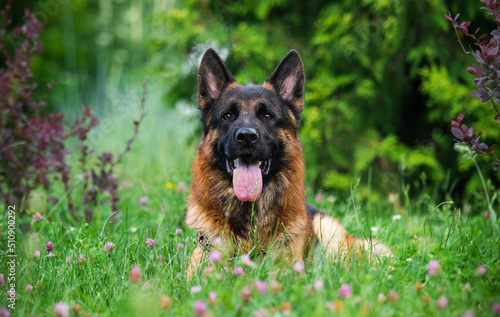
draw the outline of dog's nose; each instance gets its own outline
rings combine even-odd
[[[243,127],[238,129],[235,135],[235,137],[236,141],[241,143],[245,142],[251,144],[249,143],[254,143],[258,141],[259,137],[259,135],[256,129],[247,127]]]

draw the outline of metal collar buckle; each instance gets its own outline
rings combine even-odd
[[[203,234],[199,231],[197,233],[197,241],[198,245],[202,248],[202,250],[206,251],[211,245],[211,243],[209,239]]]

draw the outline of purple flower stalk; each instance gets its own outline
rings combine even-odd
[[[61,317],[68,317],[69,315],[69,309],[70,309],[68,304],[63,302],[58,302],[54,307],[54,312],[56,316]]]
[[[113,248],[114,250],[115,244],[112,242],[107,242],[104,247],[104,251],[107,252],[112,253]]]
[[[52,242],[50,241],[48,241],[45,247],[45,250],[49,252],[53,251],[54,247]]]
[[[206,312],[207,311],[207,307],[206,305],[203,301],[199,300],[197,300],[194,305],[194,311],[195,315],[199,316],[203,316]]]
[[[352,294],[352,290],[350,285],[346,283],[345,283],[343,284],[342,284],[339,290],[338,295],[343,298],[347,298],[351,296]]]
[[[213,263],[216,262],[220,261],[222,258],[221,253],[219,251],[215,250],[211,252],[209,256],[209,261]]]
[[[236,277],[237,276],[244,274],[244,272],[243,268],[242,268],[238,266],[239,267],[235,267],[233,271],[233,273]]]
[[[428,265],[427,275],[428,274],[430,276],[436,276],[440,273],[440,269],[441,270],[439,261],[435,260],[431,260]]]
[[[155,246],[156,241],[150,238],[147,238],[146,240],[147,246],[151,248]]]

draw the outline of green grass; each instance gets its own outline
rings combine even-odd
[[[227,272],[218,267],[215,273],[195,276],[191,281],[186,278],[185,272],[190,255],[196,245],[194,231],[184,227],[183,216],[188,190],[180,192],[168,184],[190,183],[189,168],[196,147],[192,141],[193,121],[176,110],[161,110],[161,90],[152,87],[148,104],[148,116],[141,127],[141,133],[119,171],[120,181],[130,183],[132,187],[119,189],[121,211],[115,223],[108,222],[111,214],[107,203],[96,206],[94,220],[89,224],[68,218],[64,202],[67,197],[61,192],[58,197],[64,203],[49,206],[50,213],[43,212],[44,204],[35,199],[30,214],[40,211],[44,218],[39,222],[31,222],[31,231],[25,232],[17,231],[16,310],[10,313],[14,316],[54,316],[54,305],[59,302],[81,305],[83,313],[102,316],[193,316],[195,302],[200,299],[207,304],[208,316],[254,316],[258,310],[265,309],[268,315],[282,316],[282,303],[290,302],[292,316],[366,315],[371,316],[461,316],[469,310],[476,316],[492,316],[492,306],[500,302],[500,241],[490,219],[485,218],[480,209],[465,213],[453,204],[430,203],[416,197],[402,203],[401,219],[393,219],[394,209],[392,202],[373,204],[363,202],[354,190],[346,203],[325,198],[314,204],[336,217],[355,235],[368,236],[378,227],[375,236],[393,249],[393,258],[383,258],[376,264],[360,261],[349,263],[336,262],[324,256],[320,247],[315,251],[314,262],[307,265],[306,273],[300,274],[288,267],[274,263],[269,256],[252,267],[244,266],[238,256],[225,264]],[[108,128],[94,137],[96,148],[116,151],[122,148],[132,131],[131,118],[135,116],[133,107],[129,113],[117,118],[115,114],[107,114]],[[440,261],[441,270],[438,276],[427,275],[428,262],[433,259]],[[135,264],[141,268],[141,283],[129,282],[129,273]],[[339,298],[338,290],[345,282],[352,287],[352,297]],[[170,310],[159,309],[158,301],[162,295],[168,295],[171,300]],[[267,282],[268,290],[264,295],[251,287],[256,280]],[[0,274],[8,275],[7,258],[3,250],[0,254]],[[6,212],[0,216],[2,226],[1,245],[6,246]],[[54,243],[53,258],[48,258],[44,246],[49,240]],[[245,285],[251,289],[251,299],[247,303],[240,295]],[[244,267],[245,275],[235,276],[231,272],[236,265]],[[273,279],[281,284],[280,292],[272,292],[270,284]],[[208,304],[208,292],[217,292],[216,304]],[[112,254],[104,251],[105,242],[116,243]],[[447,298],[447,307],[439,308],[436,301],[441,297]],[[150,249],[146,244],[146,238],[156,239],[156,245]],[[477,269],[481,264],[487,267],[486,273],[478,276]],[[317,281],[323,281],[324,287],[316,290],[313,285]],[[148,203],[139,205],[139,197],[148,197]],[[79,264],[74,256],[85,256],[85,262]],[[414,289],[415,282],[423,283],[423,290]],[[0,306],[7,306],[6,297],[1,295]],[[201,286],[201,291],[192,294],[192,286]],[[334,302],[334,313],[327,307],[327,302]],[[32,257],[37,249],[42,253],[40,258]],[[35,287],[30,293],[25,290],[28,284]],[[314,193],[309,192],[309,201],[314,202]],[[182,234],[175,234],[176,228],[182,228]],[[388,298],[391,291],[395,291],[396,297]],[[77,187],[72,198],[78,199]],[[5,285],[0,287],[5,292],[9,289]],[[70,262],[65,261],[67,256],[73,257]],[[157,261],[161,254],[165,261]],[[74,178],[80,177],[75,169]]]

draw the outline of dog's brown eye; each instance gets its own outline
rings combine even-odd
[[[268,113],[267,112],[264,116],[265,119],[270,120],[273,118],[272,114]]]
[[[223,115],[223,119],[225,120],[229,120],[233,118],[233,115],[231,113],[227,113]]]

